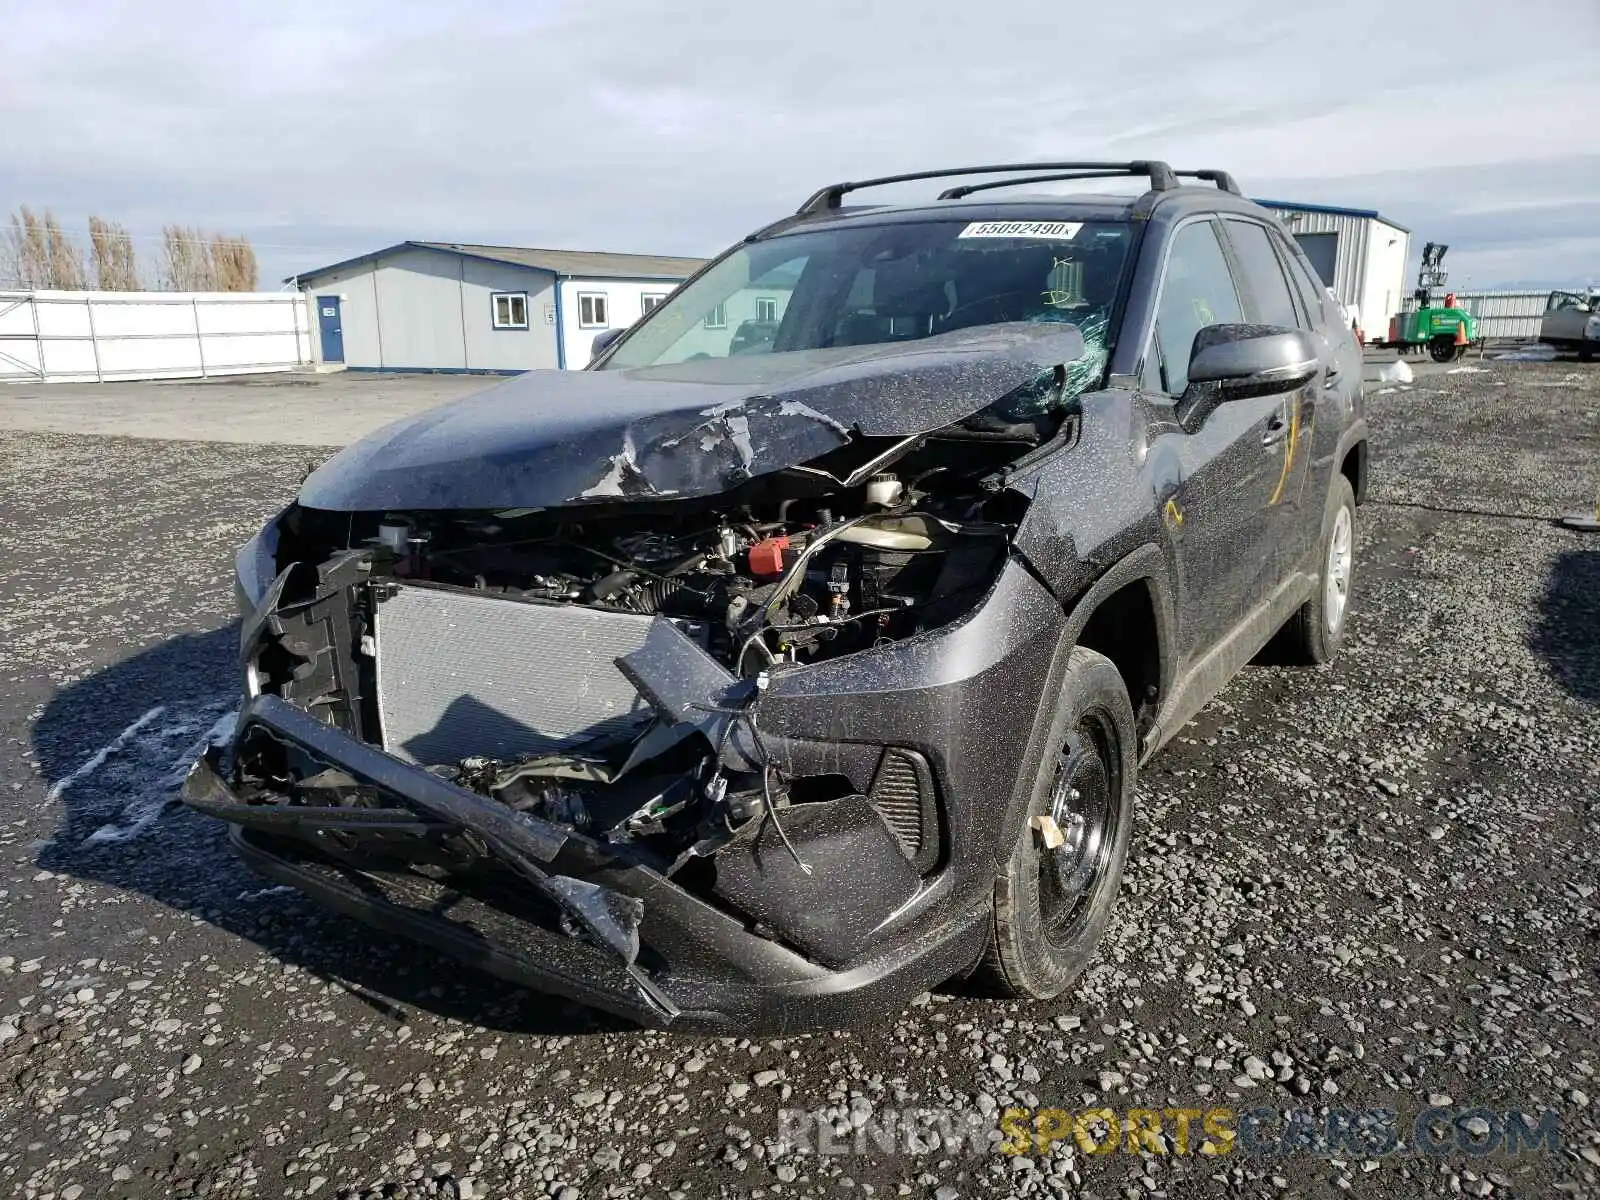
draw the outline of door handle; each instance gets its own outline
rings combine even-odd
[[[1289,423],[1280,412],[1272,417],[1269,421],[1262,439],[1262,445],[1268,447],[1275,445],[1287,437],[1289,430]]]

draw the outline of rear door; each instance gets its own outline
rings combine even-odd
[[[1274,232],[1273,237],[1310,327],[1317,335],[1323,354],[1320,389],[1316,391],[1314,418],[1301,445],[1307,461],[1306,518],[1301,527],[1307,554],[1315,549],[1321,536],[1321,507],[1334,474],[1340,469],[1334,458],[1341,432],[1362,415],[1362,375],[1364,363],[1362,350],[1327,291],[1316,286],[1310,268],[1288,237]]]
[[[1188,432],[1175,423],[1162,427],[1149,448],[1162,482],[1156,498],[1178,558],[1180,628],[1186,658],[1199,655],[1218,643],[1264,598],[1262,559],[1270,553],[1269,501],[1280,480],[1281,446],[1277,445],[1282,397],[1259,397],[1222,402]],[[1154,335],[1144,361],[1143,389],[1154,403],[1175,412],[1187,385],[1187,369],[1196,333],[1208,325],[1244,323],[1245,309],[1214,218],[1203,218],[1178,226],[1170,240],[1158,299]]]

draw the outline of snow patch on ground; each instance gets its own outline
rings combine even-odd
[[[46,798],[47,802],[57,801],[69,787],[94,774],[114,755],[118,754],[134,741],[145,727],[165,712],[165,705],[157,705],[150,709],[68,775],[55,782],[48,791]]]
[[[233,698],[211,700],[183,710],[170,703],[152,708],[49,790],[49,797],[58,800],[70,789],[86,793],[81,801],[73,801],[96,815],[110,817],[84,839],[92,843],[121,843],[137,837],[171,805],[191,763],[211,747],[225,742],[231,735],[239,715]]]
[[[283,895],[299,895],[298,890],[287,885],[277,885],[238,893],[237,899],[242,902],[249,902],[261,899]]]

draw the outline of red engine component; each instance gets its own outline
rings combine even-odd
[[[751,546],[748,552],[749,567],[751,574],[760,577],[772,577],[782,575],[785,568],[784,559],[784,552],[790,548],[790,538],[784,535],[764,539]]]

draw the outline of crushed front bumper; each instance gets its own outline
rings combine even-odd
[[[908,939],[880,946],[834,970],[768,938],[642,863],[625,860],[616,848],[500,805],[337,730],[278,697],[263,694],[249,701],[238,725],[241,736],[254,725],[394,799],[382,808],[335,807],[244,799],[228,784],[215,753],[195,764],[182,791],[186,805],[228,822],[232,841],[252,869],[375,926],[410,937],[509,981],[564,996],[645,1025],[742,1034],[832,1028],[898,1010],[908,998],[970,968],[982,953],[987,932],[987,903],[958,906]],[[383,839],[423,841],[443,835],[466,836],[503,870],[498,887],[480,888],[446,873],[425,874],[389,866],[359,850]]]

